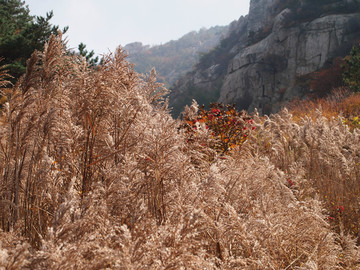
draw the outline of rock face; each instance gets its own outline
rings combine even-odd
[[[323,67],[325,63],[335,57],[341,48],[352,42],[352,36],[355,24],[360,21],[360,14],[332,15],[327,16],[289,28],[283,27],[284,13],[290,12],[286,10],[277,17],[270,35],[256,44],[247,47],[240,51],[229,64],[228,71],[221,89],[219,101],[225,103],[236,103],[238,107],[251,111],[257,108],[262,112],[267,114],[279,110],[283,102],[291,99],[295,96],[301,96],[306,90],[298,86],[298,81],[305,75],[318,70]]]
[[[276,0],[251,0],[250,2],[250,6],[248,20],[249,24],[248,29],[248,31],[257,31],[261,29],[267,25],[270,25],[274,17],[274,7],[278,1]]]
[[[173,97],[185,92],[189,85],[197,91],[218,91],[219,95],[215,101],[226,103],[235,103],[237,108],[252,111],[256,108],[262,113],[267,114],[278,111],[284,103],[296,97],[301,97],[311,90],[306,82],[306,76],[318,70],[338,56],[342,57],[349,53],[350,49],[360,38],[360,15],[358,2],[349,0],[339,1],[322,1],[328,3],[327,5],[312,7],[308,0],[300,1],[270,0],[251,0],[249,15],[230,25],[229,30],[238,33],[237,38],[229,51],[231,57],[227,63],[227,71],[221,74],[216,73],[217,65],[216,61],[206,68],[195,70],[174,87]],[[219,85],[214,85],[214,80]]]

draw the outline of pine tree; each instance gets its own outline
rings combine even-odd
[[[93,66],[99,63],[99,58],[98,56],[94,57],[95,54],[93,50],[89,52],[86,50],[86,46],[85,44],[81,42],[78,46],[79,54],[84,57],[89,64]]]
[[[4,57],[2,64],[5,64],[9,74],[13,77],[12,81],[14,82],[25,72],[26,66],[26,61],[35,50],[42,50],[44,44],[48,39],[51,34],[57,34],[59,27],[50,24],[50,21],[53,16],[53,12],[46,13],[46,17],[38,16],[31,16],[29,13],[29,7],[25,5],[25,1],[17,0],[0,0],[0,57]],[[64,27],[63,32],[67,31],[68,27]]]
[[[348,55],[345,59],[345,63],[344,67],[345,69],[343,75],[343,79],[345,84],[350,87],[353,91],[358,92],[360,91],[360,47],[358,46],[354,46],[351,51],[349,57]]]

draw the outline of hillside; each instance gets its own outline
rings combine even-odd
[[[208,29],[204,28],[197,31],[190,32],[177,40],[173,40],[162,45],[148,46],[150,45],[144,45],[140,42],[131,43],[124,46],[124,49],[129,55],[127,60],[135,65],[135,70],[140,73],[149,73],[152,68],[155,67],[159,80],[169,86],[175,83],[179,78],[192,69],[193,65],[198,61],[200,55],[205,53],[212,48],[216,46],[226,33],[228,28],[227,26],[216,26]]]
[[[360,40],[360,3],[355,0],[332,0],[314,1],[282,0],[251,0],[249,14],[231,25],[229,35],[223,39],[217,47],[202,57],[193,70],[186,75],[171,87],[170,104],[174,108],[173,115],[177,116],[183,109],[186,104],[190,104],[192,99],[196,99],[201,105],[216,101],[236,104],[236,108],[252,111],[256,108],[263,114],[277,112],[285,104],[296,97],[302,98],[312,90],[310,86],[312,77],[314,73],[334,63],[337,57],[343,57],[349,53],[352,46]]]

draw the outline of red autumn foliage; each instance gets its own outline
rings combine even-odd
[[[328,67],[324,68],[320,71],[316,72],[314,77],[310,84],[310,87],[314,92],[315,97],[323,97],[330,93],[332,89],[337,88],[343,86],[342,71],[343,73],[342,66],[344,64],[344,60],[341,58],[336,58],[332,64],[328,65]]]
[[[196,132],[201,128],[210,130],[211,138],[214,139],[210,147],[214,149],[219,153],[226,153],[235,147],[235,146],[243,144],[246,140],[249,133],[250,132],[256,129],[254,122],[245,111],[237,112],[233,105],[225,105],[218,103],[212,103],[209,110],[206,110],[203,105],[199,110],[195,118],[185,117],[183,127],[186,129],[189,136],[188,142],[192,142],[196,141]]]

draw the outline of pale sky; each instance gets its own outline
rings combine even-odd
[[[61,29],[65,26],[70,26],[65,36],[68,40],[71,48],[76,48],[80,42],[86,43],[88,49],[93,50],[98,54],[113,52],[118,45],[124,46],[129,43],[139,41],[147,45],[154,45],[163,44],[171,40],[175,40],[193,30],[197,31],[203,27],[207,28],[218,25],[227,25],[241,16],[248,14],[250,0],[25,0],[32,15],[46,16],[46,12],[53,10],[54,16],[50,23],[59,25]]]

